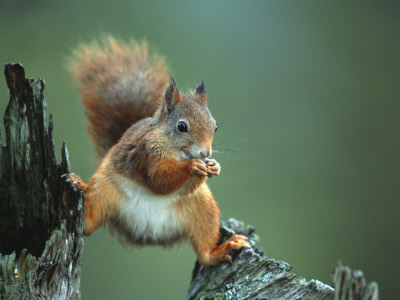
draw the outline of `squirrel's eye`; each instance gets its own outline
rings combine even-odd
[[[183,132],[188,132],[188,128],[187,124],[183,121],[179,121],[177,125],[177,127],[178,131]]]

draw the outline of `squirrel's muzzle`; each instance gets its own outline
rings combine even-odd
[[[206,149],[208,150],[200,150],[199,153],[202,159],[206,158],[210,156],[211,156],[212,150],[210,149]]]

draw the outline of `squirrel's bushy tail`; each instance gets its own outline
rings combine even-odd
[[[153,115],[159,105],[165,86],[169,80],[166,65],[162,59],[154,55],[149,54],[145,43],[139,44],[133,41],[126,44],[109,37],[99,42],[88,45],[81,46],[76,50],[70,63],[70,70],[76,81],[86,112],[89,134],[95,144],[97,153],[101,158],[114,145],[131,125],[142,119]]]

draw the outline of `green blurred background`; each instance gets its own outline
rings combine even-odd
[[[55,122],[55,141],[58,154],[63,140],[67,141],[73,171],[87,179],[95,170],[94,150],[87,136],[83,109],[66,68],[68,57],[77,44],[110,33],[125,40],[146,38],[152,47],[167,58],[171,71],[182,90],[194,88],[205,73],[210,108],[220,125],[215,141],[232,150],[214,157],[222,164],[222,176],[208,180],[220,207],[223,219],[234,217],[254,225],[261,237],[262,248],[269,256],[290,262],[296,274],[329,282],[331,270],[338,259],[354,268],[363,269],[368,280],[375,280],[379,283],[382,299],[393,299],[398,292],[400,211],[400,146],[400,7],[398,2],[372,1],[355,2],[299,1],[193,1],[179,2],[157,1],[43,1],[0,0],[0,63],[22,62],[29,77],[43,77],[46,81],[45,95]],[[159,248],[125,249],[103,229],[85,240],[81,286],[83,299],[182,299],[189,284],[195,256],[188,245],[165,251]],[[0,111],[4,112],[9,95],[4,79],[0,81]]]

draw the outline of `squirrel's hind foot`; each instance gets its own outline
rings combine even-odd
[[[232,262],[232,258],[230,254],[231,250],[238,250],[242,248],[250,248],[251,250],[251,245],[246,237],[238,234],[234,234],[229,240],[215,248],[208,253],[203,253],[203,255],[199,257],[199,263],[205,266],[213,265],[222,261]]]

